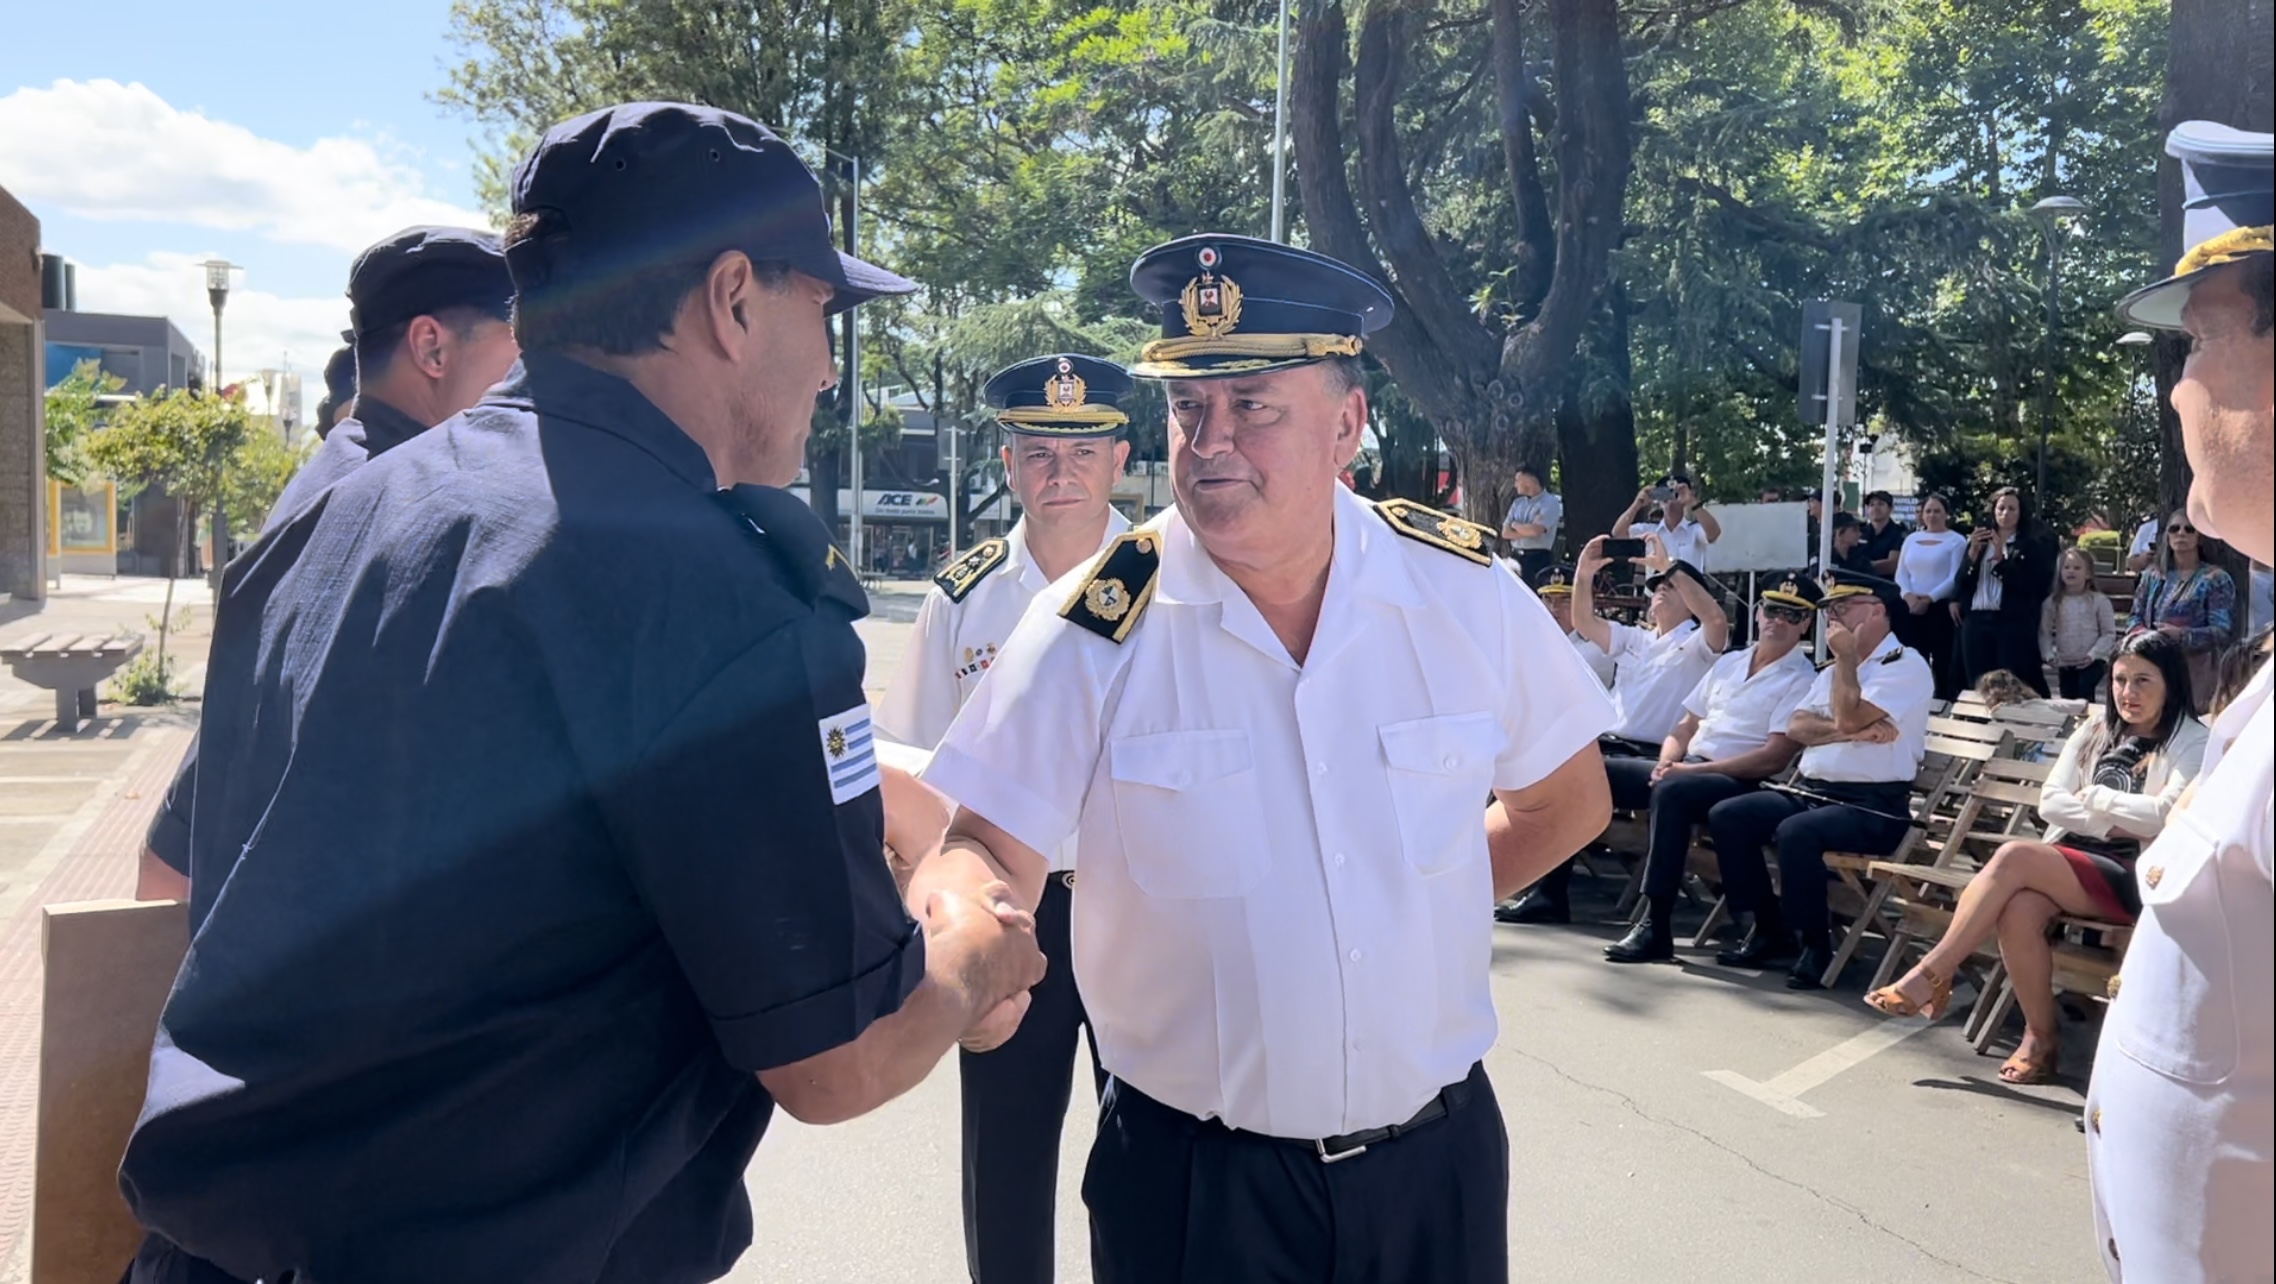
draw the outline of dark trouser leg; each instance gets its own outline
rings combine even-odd
[[[159,1235],[148,1235],[120,1284],[246,1284],[235,1277],[181,1249]]]
[[[1071,891],[1055,875],[1048,880],[1036,915],[1038,944],[1049,964],[1045,979],[1032,990],[1031,1007],[1012,1040],[984,1055],[959,1051],[963,1126],[963,1207],[968,1270],[978,1284],[1049,1284],[1054,1279],[1058,1164],[1062,1126],[1071,1091],[1078,1033],[1085,1016],[1074,982],[1070,946]]]
[[[1651,806],[1654,788],[1651,778],[1657,759],[1618,757],[1605,759],[1605,769],[1610,787],[1613,808],[1620,810],[1642,811]]]
[[[1998,666],[2015,673],[2043,697],[2050,694],[2045,675],[2045,663],[2039,648],[2039,633],[2035,611],[2031,619],[2021,621],[2001,619],[1998,631]]]
[[[1883,855],[1892,851],[1905,834],[1906,822],[1881,818],[1849,806],[1823,806],[1794,815],[1776,826],[1776,838],[1780,876],[1780,903],[1785,925],[1799,934],[1805,948],[1829,948],[1830,942],[1827,870],[1823,859],[1828,850]]]
[[[2065,699],[2095,700],[2107,671],[2107,661],[2096,661],[2083,666],[2058,670],[2059,694]]]
[[[1671,906],[1680,888],[1688,854],[1693,826],[1706,818],[1718,804],[1754,791],[1757,785],[1718,774],[1686,774],[1668,778],[1653,789],[1650,806],[1650,844],[1642,889],[1658,914],[1663,903]]]
[[[1760,790],[1712,806],[1707,817],[1715,845],[1724,894],[1733,912],[1758,912],[1774,907],[1765,852],[1780,825],[1803,810],[1805,805],[1792,797],[1772,791]]]
[[[1971,690],[1984,675],[2000,667],[1998,637],[1999,625],[1994,613],[1970,611],[1964,618],[1959,629],[1959,652],[1962,660],[1959,686]]]
[[[1326,1176],[1335,1227],[1337,1281],[1428,1281],[1432,1284],[1505,1284],[1509,1280],[1508,1223],[1509,1146],[1502,1116],[1485,1072],[1475,1068],[1466,1081],[1469,1097],[1460,1109],[1388,1144],[1327,1168]],[[1247,1278],[1226,1273],[1216,1279]]]
[[[1533,584],[1537,576],[1552,564],[1552,551],[1547,549],[1514,549],[1514,556],[1528,585]]]
[[[1255,1281],[1259,1284],[1320,1284],[1335,1278],[1334,1219],[1327,1194],[1329,1166],[1299,1147],[1239,1136],[1153,1102],[1120,1081],[1111,1081],[1102,1106],[1099,1127],[1084,1177],[1083,1196],[1090,1215],[1092,1275],[1097,1284],[1215,1284],[1219,1281]],[[1366,1162],[1373,1152],[1346,1162]]]

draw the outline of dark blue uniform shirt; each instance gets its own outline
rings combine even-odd
[[[271,532],[369,459],[415,438],[426,427],[375,396],[360,400],[356,418],[340,422],[288,482],[264,524],[263,533]],[[190,804],[195,792],[198,743],[194,738],[146,835],[146,845],[165,864],[179,873],[189,873]]]
[[[743,1173],[773,1108],[754,1074],[842,1045],[900,1005],[922,977],[924,948],[883,864],[880,797],[845,753],[862,699],[863,652],[850,624],[867,606],[814,515],[785,492],[745,486],[723,496],[701,450],[627,383],[571,361],[534,354],[478,407],[355,471],[232,567],[225,595],[260,605],[219,617],[202,731],[208,761],[192,814],[192,946],[160,1024],[148,1100],[122,1165],[122,1188],[146,1226],[246,1280],[295,1269],[316,1282],[706,1281],[726,1272],[752,1233]]]

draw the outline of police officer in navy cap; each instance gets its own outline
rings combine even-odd
[[[420,226],[402,230],[365,249],[352,264],[347,290],[352,310],[344,397],[332,384],[339,357],[327,366],[328,402],[354,404],[354,416],[335,423],[318,448],[296,471],[272,508],[263,530],[271,529],[363,464],[469,407],[511,367],[519,352],[509,321],[513,288],[496,234],[457,227]],[[145,899],[181,899],[187,896],[189,808],[196,781],[198,746],[194,739],[148,832],[137,894]]]
[[[2276,709],[2270,668],[2219,713],[2199,775],[2134,869],[2143,908],[2120,974],[2113,979],[2085,1114],[2099,1247],[2112,1280],[2199,1282],[2276,1279],[2276,1249],[2267,1220],[2276,1191],[2276,933],[2270,910],[2276,842]],[[2188,509],[2194,524],[2264,566],[2276,561],[2276,398],[2272,398],[2272,340],[2276,334],[2276,137],[2194,120],[2173,129],[2165,150],[2180,161],[2186,199],[2182,256],[2171,275],[2128,296],[2119,309],[2130,323],[2187,333],[2191,353],[2171,396],[2193,473]]]
[[[277,1282],[709,1281],[727,1272],[753,1232],[743,1174],[776,1104],[814,1123],[850,1118],[915,1085],[961,1037],[986,1047],[1010,1035],[1043,968],[1027,916],[986,881],[934,877],[913,921],[880,856],[889,837],[854,622],[863,594],[812,511],[784,490],[802,460],[814,396],[835,383],[823,318],[908,282],[835,251],[819,184],[784,143],[748,119],[704,107],[634,103],[556,125],[515,173],[508,245],[523,362],[470,411],[372,461],[290,518],[231,571],[210,660],[203,738],[230,770],[199,782],[192,813],[191,948],[160,1022],[146,1106],[121,1165],[122,1188],[142,1223],[235,1279]]]
[[[1733,911],[1751,915],[1751,928],[1741,945],[1716,956],[1726,967],[1788,967],[1787,988],[1809,990],[1831,985],[1834,974],[1824,855],[1830,851],[1885,855],[1893,851],[1911,822],[1910,787],[1922,759],[1934,682],[1927,661],[1895,638],[1891,623],[1906,607],[1896,584],[1865,572],[1837,569],[1829,573],[1820,604],[1833,661],[1821,669],[1785,728],[1786,738],[1803,747],[1793,785],[1775,785],[1715,804],[1707,814],[1726,894]],[[1774,847],[1780,882],[1773,896],[1764,852]]]
[[[1201,234],[1151,249],[1132,268],[1133,287],[1163,318],[1132,373],[1166,381],[1175,507],[1121,538],[1027,613],[938,746],[924,778],[960,804],[943,848],[917,869],[915,887],[939,861],[1002,869],[1024,900],[1038,895],[1061,843],[1080,842],[1072,944],[1083,1002],[1109,1082],[1085,1180],[1094,1278],[1104,1284],[1197,1280],[1502,1282],[1508,1278],[1508,1136],[1480,1058],[1495,1041],[1490,906],[1596,836],[1610,812],[1596,736],[1611,724],[1608,700],[1533,593],[1495,562],[1488,529],[1405,500],[1369,503],[1338,481],[1361,444],[1369,408],[1355,359],[1393,305],[1373,279],[1325,256],[1246,237]]]
[[[901,667],[877,714],[878,730],[887,740],[928,752],[937,744],[1029,608],[1055,581],[1089,562],[1131,525],[1108,501],[1131,448],[1120,437],[1129,417],[1119,406],[1134,384],[1116,363],[1078,354],[1053,354],[1016,363],[992,376],[982,393],[1007,435],[1001,461],[1022,515],[1006,537],[982,542],[942,571],[920,609]],[[1058,1164],[1064,1115],[1072,1092],[1076,1043],[1086,1020],[1074,977],[1069,939],[1076,856],[1072,838],[1050,853],[1050,871],[1034,914],[1048,969],[1016,1036],[995,1052],[960,1054],[963,1121],[963,1208],[968,1271],[976,1284],[1048,1284],[1054,1278]]]

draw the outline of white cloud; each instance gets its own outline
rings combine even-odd
[[[344,137],[322,138],[304,148],[261,137],[244,127],[175,108],[140,83],[59,80],[48,89],[22,88],[0,99],[0,180],[27,204],[49,203],[74,215],[102,220],[147,221],[256,233],[277,241],[357,251],[391,232],[415,224],[488,225],[485,215],[426,195],[419,169],[383,154],[371,141]]]
[[[234,382],[258,368],[277,368],[289,353],[290,367],[309,376],[307,387],[316,388],[324,362],[339,345],[348,310],[346,297],[292,298],[240,287],[229,295],[224,312],[224,382]],[[156,252],[140,264],[78,265],[78,303],[82,311],[168,317],[211,361],[212,319],[200,263],[211,255]]]

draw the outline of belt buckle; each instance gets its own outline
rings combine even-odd
[[[1361,1144],[1342,1151],[1330,1152],[1327,1148],[1327,1138],[1315,1140],[1315,1148],[1320,1161],[1324,1165],[1332,1164],[1353,1158],[1368,1151],[1368,1145]]]

